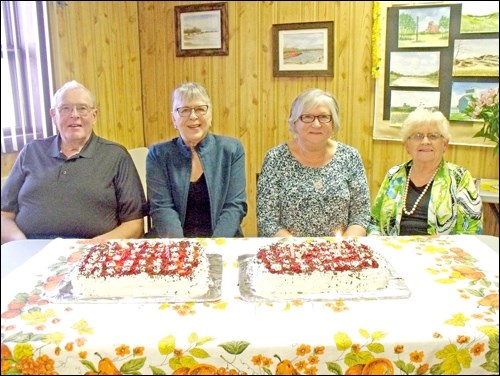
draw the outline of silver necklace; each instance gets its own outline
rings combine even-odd
[[[419,196],[415,202],[412,209],[408,212],[406,208],[406,203],[409,189],[411,173],[412,173],[413,165],[412,165],[409,172],[406,184],[406,186],[403,198],[403,212],[408,216],[412,215],[415,212],[418,205],[422,199],[425,195],[432,182],[433,181],[438,169],[436,169],[434,173],[425,187],[423,191]]]

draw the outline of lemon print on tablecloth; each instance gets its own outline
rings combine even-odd
[[[499,192],[499,180],[492,180],[488,181],[480,181],[480,189],[484,191],[492,192],[497,193]]]

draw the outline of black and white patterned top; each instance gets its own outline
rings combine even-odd
[[[370,219],[370,199],[368,185],[365,170],[359,152],[353,147],[337,142],[338,146],[335,155],[329,163],[322,167],[310,167],[302,165],[293,155],[285,142],[269,150],[264,160],[261,173],[258,180],[257,199],[257,219],[259,236],[266,237],[273,237],[279,229],[285,228],[297,237],[310,237],[335,236],[339,230],[343,233],[347,227],[356,224],[366,228]]]

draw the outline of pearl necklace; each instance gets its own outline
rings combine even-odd
[[[413,165],[412,165],[409,172],[408,176],[405,190],[403,198],[403,212],[408,216],[412,215],[415,212],[418,205],[422,199],[425,195],[433,180],[438,170],[437,168],[434,173],[425,187],[423,191],[419,196],[415,202],[412,209],[408,212],[406,208],[406,203],[409,189],[411,173],[412,173]]]

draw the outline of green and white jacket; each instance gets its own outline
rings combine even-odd
[[[474,179],[469,171],[462,167],[442,160],[440,164],[431,189],[431,196],[428,209],[428,234],[482,234],[482,203]],[[399,235],[403,206],[403,199],[407,178],[407,170],[414,162],[410,161],[403,164],[392,167],[386,175],[371,209],[371,220],[367,230],[368,235],[383,235],[388,236]]]

